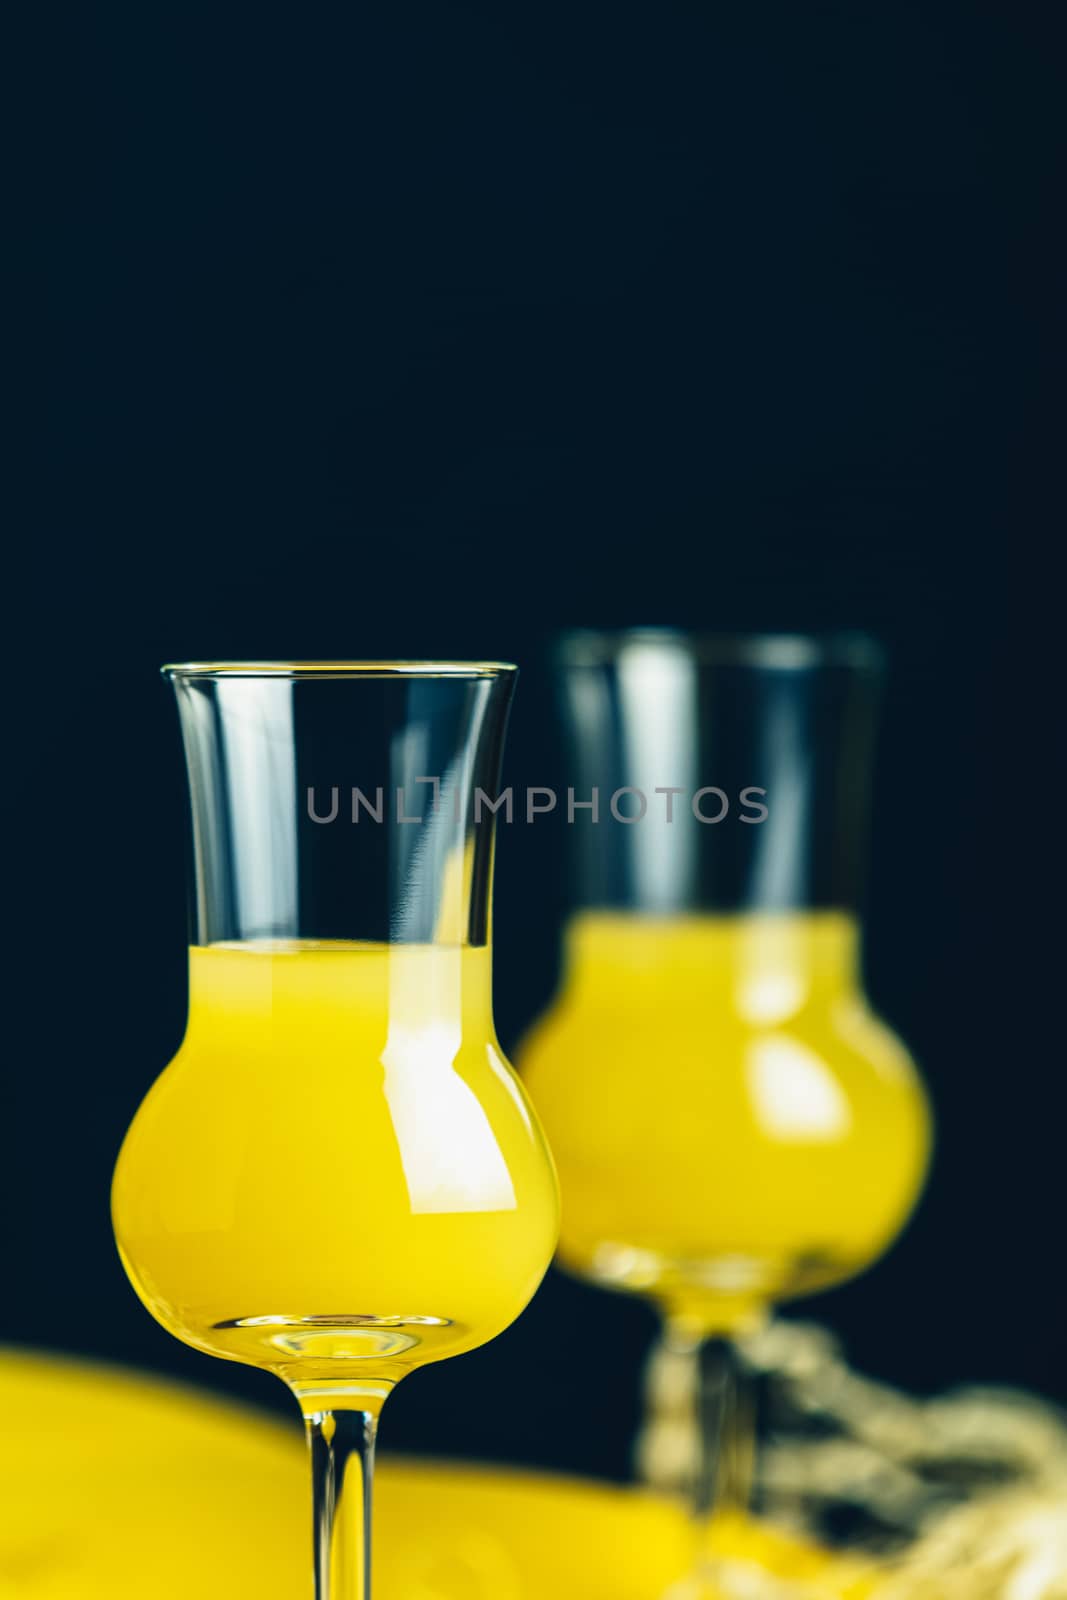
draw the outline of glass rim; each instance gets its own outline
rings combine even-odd
[[[377,660],[270,661],[256,660],[227,660],[168,663],[159,668],[163,676],[174,679],[208,679],[251,678],[305,680],[349,678],[468,679],[489,679],[516,674],[519,668],[513,663],[498,661],[423,660],[398,658]]]
[[[609,630],[576,629],[561,634],[556,640],[553,654],[562,666],[591,667],[612,663],[630,646],[662,647],[683,652],[699,663],[733,665],[782,670],[796,670],[835,665],[878,670],[885,666],[885,649],[873,635],[855,630],[810,633],[790,632],[720,633],[669,627],[638,627]]]

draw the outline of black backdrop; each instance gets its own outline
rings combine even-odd
[[[867,970],[874,998],[921,1060],[941,1121],[937,1166],[917,1219],[891,1255],[865,1278],[795,1310],[832,1319],[862,1367],[922,1390],[976,1378],[1028,1384],[1066,1400],[1059,962],[1061,893],[1048,856],[1056,832],[1054,682],[1040,648],[1041,541],[1052,526],[1060,96],[1050,6],[901,4],[714,8],[666,1],[653,7],[385,5],[376,17],[103,4],[50,29],[31,70],[16,153],[29,207],[16,309],[28,359],[19,372],[8,621],[8,880],[21,960],[9,993],[3,1337],[141,1363],[285,1408],[279,1384],[176,1345],[139,1308],[114,1257],[107,1212],[109,1170],[126,1121],[180,1035],[183,1013],[182,782],[174,715],[156,665],[193,656],[505,655],[523,666],[506,776],[541,783],[556,757],[542,652],[557,626],[672,622],[712,628],[868,626],[886,642],[893,666],[877,777]],[[414,1377],[390,1404],[388,1443],[624,1474],[653,1319],[646,1307],[552,1277],[525,1318],[491,1348]],[[558,828],[506,832],[499,855],[497,995],[501,1035],[511,1043],[551,992],[562,891]]]

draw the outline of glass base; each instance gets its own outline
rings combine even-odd
[[[454,1338],[455,1325],[450,1319],[421,1315],[399,1316],[375,1316],[367,1314],[329,1314],[298,1317],[280,1314],[269,1314],[224,1320],[213,1325],[212,1332],[229,1355],[255,1364],[280,1366],[305,1361],[320,1363],[394,1359],[430,1343],[451,1331]]]
[[[574,1262],[571,1269],[609,1288],[650,1295],[662,1303],[682,1307],[714,1304],[722,1307],[744,1309],[815,1292],[854,1275],[864,1264],[816,1247],[785,1256],[732,1253],[708,1257],[685,1257],[642,1247],[607,1241],[598,1246],[588,1262]]]

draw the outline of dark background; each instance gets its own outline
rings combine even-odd
[[[970,1379],[1025,1384],[1066,1400],[1060,886],[1054,875],[1058,682],[1038,602],[1058,580],[1046,554],[1062,509],[1051,454],[1059,432],[1061,74],[1051,6],[904,4],[724,7],[662,2],[641,7],[421,5],[243,16],[200,6],[88,6],[40,39],[14,151],[30,220],[15,231],[25,276],[13,304],[27,359],[18,371],[7,622],[8,878],[21,957],[9,995],[3,1337],[139,1363],[291,1410],[273,1379],[189,1352],[157,1328],[132,1296],[113,1251],[107,1207],[109,1173],[126,1121],[180,1037],[184,998],[182,779],[175,718],[157,664],[192,656],[505,655],[523,666],[506,777],[542,783],[556,756],[543,649],[557,626],[648,622],[731,628],[869,627],[888,645],[892,668],[877,775],[867,964],[872,996],[920,1059],[940,1120],[937,1165],[917,1219],[892,1254],[863,1279],[796,1310],[832,1319],[861,1367],[923,1391]],[[652,1311],[555,1276],[520,1323],[490,1348],[415,1376],[390,1403],[387,1444],[625,1474]],[[505,829],[498,867],[498,1017],[510,1044],[551,993],[563,889],[558,829]]]

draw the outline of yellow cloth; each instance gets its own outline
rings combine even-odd
[[[108,1368],[15,1351],[0,1351],[0,1600],[278,1600],[311,1600],[309,1481],[300,1424],[291,1427],[176,1385]],[[657,1600],[688,1563],[691,1544],[685,1518],[674,1505],[642,1492],[510,1471],[385,1459],[378,1473],[375,1533],[375,1600]],[[727,1539],[739,1555],[812,1578],[827,1558],[751,1522]],[[838,1587],[815,1591],[836,1597],[860,1592]]]

